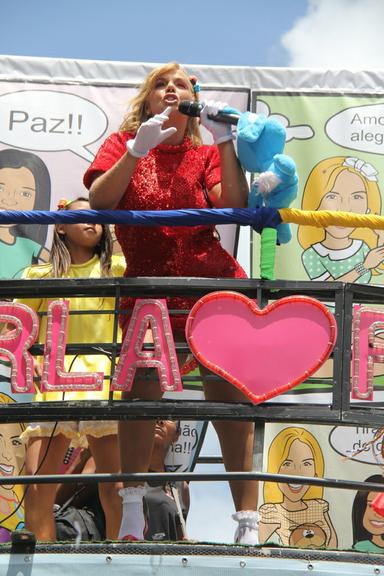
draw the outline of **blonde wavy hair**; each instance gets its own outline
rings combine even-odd
[[[320,445],[314,436],[308,430],[298,427],[288,427],[279,432],[271,443],[268,452],[268,463],[267,471],[274,474],[278,473],[282,464],[288,456],[292,445],[295,440],[298,440],[309,447],[313,455],[315,467],[315,472],[317,477],[322,477],[324,473],[324,460]],[[283,495],[276,482],[264,482],[264,503],[279,503],[283,502]],[[310,486],[302,500],[310,500],[323,497],[323,488],[320,486]]]
[[[10,396],[5,393],[1,392],[0,393],[0,404],[11,404],[16,403],[16,400],[15,400]],[[23,432],[26,428],[25,424],[22,422],[17,422],[17,423],[20,427]]]
[[[173,72],[180,71],[184,74],[190,85],[191,100],[198,101],[198,92],[194,92],[194,81],[182,67],[178,62],[170,62],[155,68],[149,73],[140,86],[136,95],[130,102],[130,107],[121,124],[119,130],[136,133],[141,124],[150,118],[147,108],[147,102],[150,95],[155,86],[157,79],[162,76]],[[192,142],[196,145],[202,145],[202,140],[199,128],[198,119],[189,117],[185,135],[191,138]]]
[[[379,215],[381,212],[381,196],[378,184],[374,181],[369,181],[362,173],[350,166],[343,165],[347,157],[343,156],[338,156],[324,159],[314,166],[307,180],[304,188],[301,206],[303,210],[318,210],[324,196],[333,189],[337,177],[344,171],[358,175],[364,186],[367,196],[367,201],[370,214]],[[314,244],[321,242],[325,239],[325,230],[321,228],[310,226],[299,226],[298,231],[298,240],[303,249],[305,250]],[[374,231],[366,228],[356,228],[350,235],[351,238],[364,241],[371,249],[377,247],[378,237]]]

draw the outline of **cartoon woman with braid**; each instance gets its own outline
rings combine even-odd
[[[380,274],[384,271],[384,231],[331,225],[324,228],[300,226],[298,232],[298,241],[303,248],[302,259],[303,265],[310,279],[322,281],[339,281],[362,284],[370,283],[372,276]],[[358,214],[366,214],[381,215],[381,196],[377,181],[377,171],[372,165],[358,158],[346,157],[331,157],[321,161],[312,169],[304,188],[302,203],[302,210],[323,210],[352,212]]]

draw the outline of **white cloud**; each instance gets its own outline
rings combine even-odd
[[[384,14],[384,0],[308,0],[308,7],[307,14],[296,21],[292,28],[282,38],[282,44],[289,54],[289,60],[288,65],[292,67],[347,69],[384,69],[384,36],[383,32]]]

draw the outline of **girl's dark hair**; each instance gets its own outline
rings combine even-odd
[[[52,267],[52,277],[62,277],[68,274],[71,263],[71,257],[65,242],[65,235],[57,233],[57,225],[55,225],[52,246],[50,254],[50,260]],[[99,243],[95,248],[95,254],[98,254],[100,258],[101,277],[107,277],[111,275],[112,242],[112,238],[109,225],[102,223],[102,235]],[[89,202],[87,198],[83,197],[79,197],[63,205],[62,210],[70,210],[73,204],[80,201]]]
[[[353,539],[353,545],[360,541],[367,540],[372,540],[372,535],[363,525],[363,517],[366,509],[369,491],[358,490],[355,497],[352,508],[352,517]],[[366,478],[365,482],[379,483],[384,484],[384,478],[381,474],[376,474]]]
[[[36,186],[36,194],[33,210],[49,210],[51,197],[51,182],[49,172],[44,162],[36,155],[32,153],[16,149],[0,150],[0,169],[5,168],[14,168],[12,169],[27,168],[33,175]],[[37,224],[33,225],[16,225],[11,229],[11,233],[15,236],[19,236],[28,238],[34,241],[44,248],[47,235],[47,225]]]

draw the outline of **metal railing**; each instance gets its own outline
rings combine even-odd
[[[43,298],[89,297],[94,296],[113,297],[117,300],[115,309],[105,313],[113,313],[117,323],[120,298],[124,296],[152,298],[180,295],[186,295],[198,298],[212,291],[237,291],[257,301],[259,308],[281,298],[300,294],[315,298],[331,306],[337,323],[337,340],[332,354],[333,366],[331,378],[326,384],[327,393],[331,400],[324,403],[295,402],[292,396],[287,404],[282,396],[273,401],[255,405],[248,403],[224,403],[193,400],[130,401],[109,399],[97,401],[27,402],[0,405],[0,423],[15,422],[82,420],[116,420],[155,419],[160,418],[190,420],[241,420],[254,421],[261,431],[266,422],[314,423],[325,425],[341,425],[381,427],[383,423],[384,407],[380,402],[351,402],[350,395],[351,340],[353,306],[357,304],[382,305],[383,288],[376,286],[360,286],[340,283],[314,282],[268,281],[249,279],[145,278],[112,278],[108,279],[13,280],[0,282],[0,299],[36,297]],[[301,483],[348,489],[358,489],[382,491],[383,485],[334,479],[301,477],[252,472],[253,473],[185,474],[98,474],[88,478],[81,474],[81,481],[98,482],[110,482],[120,480],[147,480],[152,478],[214,481],[223,480],[254,479]],[[112,372],[120,351],[121,343],[115,341],[88,344],[67,344],[66,354],[100,354],[100,347],[112,357]],[[72,482],[78,479],[74,476],[53,475],[44,476],[4,478],[3,484],[14,483],[20,484],[54,482]],[[32,354],[41,355],[43,351],[43,344],[35,344],[31,349]],[[177,351],[189,351],[186,342],[175,341]],[[185,376],[184,382],[200,380],[198,376]],[[188,314],[187,310],[180,313]]]

